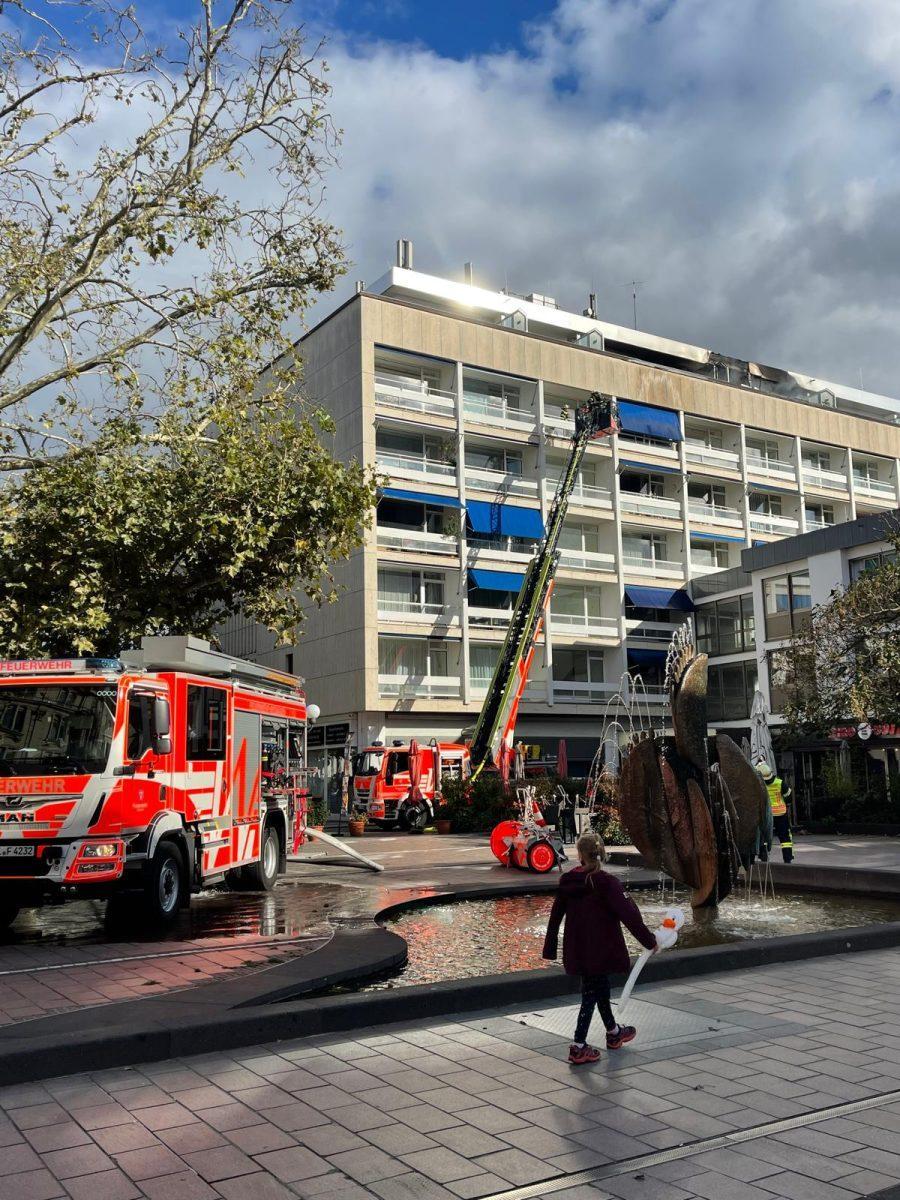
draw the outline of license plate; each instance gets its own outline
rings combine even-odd
[[[20,845],[8,845],[4,846],[0,845],[0,857],[34,857],[33,847]]]

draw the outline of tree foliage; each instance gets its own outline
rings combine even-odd
[[[784,713],[795,732],[826,735],[830,729],[848,721],[875,720],[895,723],[900,721],[900,533],[892,529],[888,535],[895,552],[893,557],[864,572],[845,589],[836,589],[827,603],[814,608],[806,625],[780,654],[788,700]]]
[[[103,451],[64,456],[43,470],[29,472],[18,486],[0,494],[0,652],[7,656],[56,656],[73,651],[111,653],[135,644],[143,633],[185,632],[208,637],[219,623],[238,610],[276,631],[284,641],[295,639],[304,599],[318,603],[336,597],[329,566],[361,543],[362,514],[371,508],[374,488],[361,467],[337,465],[320,443],[312,420],[298,420],[291,406],[272,401],[241,412],[227,405],[217,413],[217,437],[208,440],[187,435],[192,414],[172,409],[159,423],[157,451],[148,455],[133,454],[133,431],[125,424],[108,428]],[[304,580],[299,598],[293,584]]]

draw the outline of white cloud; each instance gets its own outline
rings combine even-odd
[[[734,354],[837,379],[900,395],[900,286],[896,264],[900,255],[900,29],[894,0],[561,0],[551,20],[531,27],[528,55],[508,52],[457,62],[420,47],[333,41],[329,49],[335,120],[345,129],[340,168],[329,175],[327,209],[346,234],[355,278],[375,279],[389,264],[398,235],[414,238],[418,268],[457,275],[471,259],[482,283],[550,293],[578,311],[596,289],[602,316],[631,323],[630,279],[639,279],[640,326]]]

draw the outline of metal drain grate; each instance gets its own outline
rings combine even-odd
[[[640,1051],[675,1045],[686,1040],[697,1041],[729,1034],[746,1033],[746,1028],[722,1020],[683,1011],[665,1006],[631,998],[620,1018],[640,1029]],[[578,1003],[504,1015],[508,1020],[557,1035],[569,1042],[580,1007]],[[595,1016],[596,1028],[600,1018]]]
[[[666,1163],[692,1157],[709,1151],[733,1146],[825,1121],[893,1103],[900,1103],[900,1089],[864,1099],[840,1104],[718,1136],[695,1141],[678,1147],[611,1163],[485,1196],[481,1200],[536,1200],[580,1185],[600,1182],[604,1179],[639,1171]]]

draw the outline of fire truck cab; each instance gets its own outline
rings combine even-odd
[[[434,818],[436,806],[440,798],[442,781],[448,778],[467,778],[470,772],[469,747],[459,743],[432,743],[419,745],[420,773],[416,795],[412,795],[410,772],[410,744],[396,741],[389,747],[378,741],[357,754],[353,763],[353,793],[356,806],[366,810],[369,820],[378,827],[389,829],[399,826],[412,832],[420,832]]]
[[[12,922],[20,909],[74,897],[106,897],[119,892],[136,892],[149,917],[160,923],[170,923],[198,890],[224,880],[236,887],[270,890],[305,828],[307,706],[299,678],[225,656],[194,637],[150,637],[118,659],[95,658],[0,662],[0,929]]]

